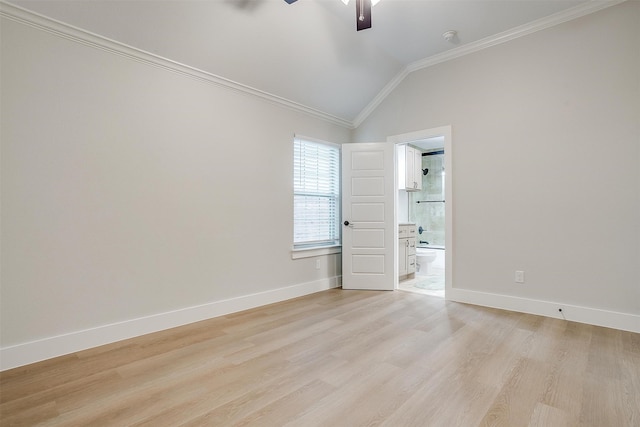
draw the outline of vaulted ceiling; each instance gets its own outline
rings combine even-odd
[[[584,6],[588,0],[383,0],[372,9],[373,28],[359,32],[355,30],[355,0],[346,6],[339,0],[300,0],[290,5],[282,0],[12,0],[13,4],[122,43],[294,102],[335,117],[352,124],[385,87],[414,64],[450,51],[504,35],[513,29]],[[457,30],[457,36],[449,42],[441,35],[449,30]]]

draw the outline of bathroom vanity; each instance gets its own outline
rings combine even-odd
[[[416,224],[408,223],[399,224],[399,248],[398,252],[399,272],[399,278],[402,280],[414,277],[416,270],[416,234],[417,236]]]

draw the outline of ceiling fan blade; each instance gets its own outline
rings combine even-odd
[[[357,31],[366,29],[371,28],[371,0],[356,0],[356,15]]]
[[[296,1],[298,0],[285,0],[286,3],[291,4],[295,2]]]

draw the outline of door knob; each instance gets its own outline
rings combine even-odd
[[[342,223],[346,226],[349,226],[350,222],[349,224],[349,221],[344,221],[344,223]]]

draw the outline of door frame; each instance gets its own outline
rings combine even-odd
[[[390,136],[387,137],[387,142],[395,145],[409,143],[427,138],[440,137],[444,137],[445,165],[446,176],[445,195],[445,299],[450,300],[449,296],[453,287],[453,261],[454,257],[453,238],[453,190],[452,145],[452,129],[451,125],[443,126]],[[394,191],[394,241],[398,241],[398,191]],[[395,250],[394,277],[394,289],[398,289],[399,284],[397,250]],[[395,186],[396,190],[398,186],[398,170],[396,149],[394,151],[394,176]]]

